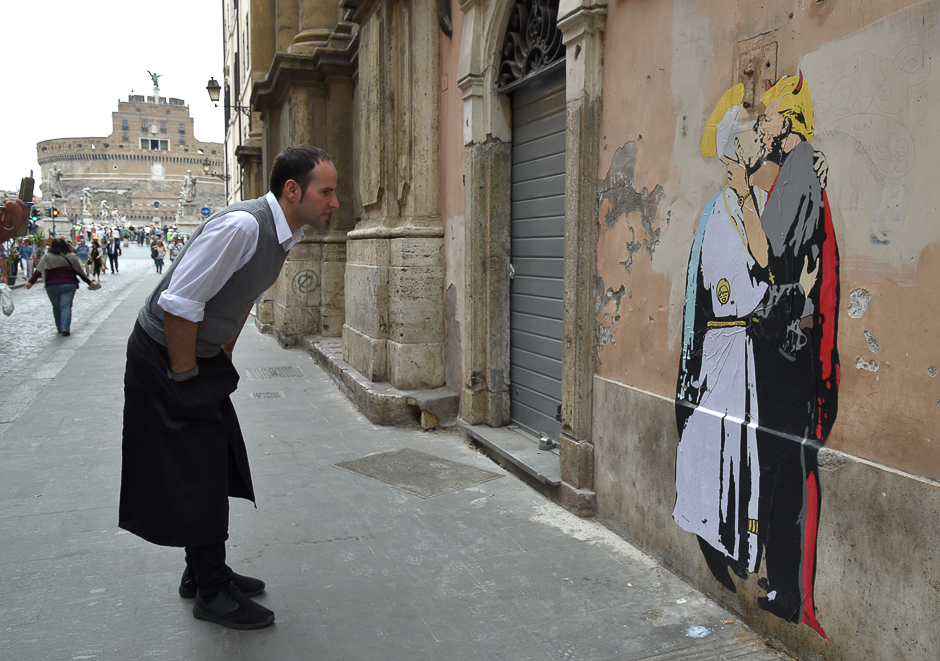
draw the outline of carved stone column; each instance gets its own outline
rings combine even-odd
[[[606,14],[606,6],[575,0],[561,0],[558,24],[566,47],[566,159],[564,317],[564,349],[562,365],[562,424],[560,440],[562,483],[560,493],[563,504],[577,514],[592,515],[595,507],[594,480],[594,456],[592,439],[593,365],[593,342],[596,259],[597,189],[597,167],[602,76],[603,33]]]
[[[341,332],[345,313],[344,279],[346,234],[354,223],[352,199],[352,118],[354,114],[352,88],[354,46],[352,24],[338,23],[323,43],[303,54],[278,52],[267,77],[254,85],[252,107],[261,112],[264,125],[261,158],[262,189],[267,191],[271,162],[287,146],[305,144],[319,146],[330,153],[339,175],[338,194],[340,205],[325,233],[305,228],[305,238],[291,250],[278,281],[270,293],[270,316],[263,302],[259,310],[259,323],[270,323],[272,332],[284,347],[299,344],[306,335],[338,336]]]
[[[496,68],[492,65],[498,49],[498,30],[492,17],[493,7],[477,0],[466,0],[460,3],[464,16],[458,79],[463,98],[466,189],[465,264],[466,297],[465,340],[463,344],[463,380],[460,404],[460,417],[469,424],[505,425],[510,421],[509,370],[510,347],[509,340],[511,157],[511,118],[509,100],[496,94]]]
[[[336,0],[298,0],[298,24],[299,30],[293,40],[288,52],[302,54],[308,54],[328,43],[337,24],[338,16],[338,5]]]
[[[399,389],[430,388],[444,385],[443,232],[439,209],[438,86],[438,34],[436,5],[430,0],[417,0],[409,5],[393,0],[383,0],[355,5],[353,20],[360,21],[358,97],[359,190],[361,220],[348,237],[349,260],[346,270],[346,322],[343,328],[344,360],[372,381],[386,380]]]

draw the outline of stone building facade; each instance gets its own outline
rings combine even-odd
[[[44,198],[50,201],[55,193],[57,207],[63,215],[78,223],[84,216],[100,220],[99,208],[102,201],[129,225],[176,225],[181,190],[188,171],[196,178],[195,194],[180,230],[192,229],[199,223],[192,212],[206,205],[213,210],[225,205],[225,186],[222,179],[204,174],[203,162],[207,157],[211,162],[210,173],[220,174],[224,167],[222,144],[199,141],[195,136],[194,121],[184,100],[160,96],[158,87],[152,96],[134,95],[118,102],[118,110],[112,113],[112,132],[107,137],[78,137],[50,139],[37,143],[38,161],[42,169],[41,182]],[[84,208],[82,191],[89,188],[93,209]],[[50,182],[50,172],[56,183]]]
[[[940,361],[935,284],[940,274],[940,227],[932,219],[930,165],[940,159],[940,139],[931,114],[940,86],[931,58],[940,50],[940,2],[801,0],[773,9],[751,3],[575,0],[457,0],[432,4],[424,0],[242,0],[241,10],[232,0],[225,13],[245,29],[228,29],[227,61],[242,68],[234,99],[252,108],[251,130],[230,130],[229,151],[261,194],[273,156],[290,144],[313,143],[333,153],[339,173],[341,207],[327,232],[307,235],[257,315],[286,344],[303,342],[369,417],[382,424],[455,420],[461,430],[574,512],[596,518],[659,559],[803,659],[938,658],[940,643],[933,634],[940,584],[932,574],[940,515]]]

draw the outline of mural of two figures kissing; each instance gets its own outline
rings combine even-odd
[[[743,84],[726,91],[712,113],[701,142],[704,157],[718,157],[727,169],[727,180],[708,202],[699,221],[689,261],[683,320],[683,342],[677,387],[676,414],[680,437],[676,463],[677,499],[672,517],[683,530],[696,535],[707,566],[723,587],[736,592],[731,573],[743,579],[764,569],[757,585],[766,593],[757,600],[762,608],[792,623],[805,623],[826,637],[817,619],[813,595],[816,564],[816,542],[821,500],[817,454],[836,418],[839,368],[836,338],[839,291],[838,251],[825,189],[828,167],[824,155],[813,150],[814,121],[809,82],[800,75],[783,77],[761,97],[762,113],[746,109]],[[776,181],[764,191],[756,183],[758,170],[777,169]]]

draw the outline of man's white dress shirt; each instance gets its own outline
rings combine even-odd
[[[203,321],[205,303],[218,293],[231,276],[248,262],[256,251],[259,228],[257,218],[245,211],[233,211],[207,222],[201,233],[192,239],[186,250],[184,259],[176,263],[169,285],[158,299],[158,304],[164,311],[192,322]],[[273,213],[277,236],[286,253],[303,238],[303,230],[292,231],[287,223],[286,218],[273,193],[269,192],[264,196]]]

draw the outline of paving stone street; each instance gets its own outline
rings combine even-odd
[[[49,300],[40,282],[30,290],[18,285],[13,291],[15,314],[0,318],[0,381],[0,433],[12,422],[40,390],[51,380],[74,353],[97,329],[118,304],[124,301],[143,275],[155,272],[148,249],[132,245],[124,249],[124,255],[119,258],[118,273],[101,275],[101,290],[91,291],[82,283],[74,298],[70,338],[57,335]],[[90,393],[94,393],[96,382],[94,375],[89,375],[88,388]],[[25,281],[21,276],[16,283],[21,286]]]
[[[265,579],[268,590],[256,599],[277,614],[274,627],[241,633],[192,618],[192,602],[176,594],[183,563],[182,550],[151,545],[116,527],[120,483],[124,348],[141,303],[158,280],[146,250],[132,246],[124,250],[120,274],[104,276],[102,291],[77,293],[71,338],[57,337],[43,287],[15,290],[15,315],[0,319],[0,412],[0,659],[15,661],[106,660],[401,661],[524,660],[557,661],[787,659],[729,613],[598,523],[575,517],[493,463],[454,432],[380,427],[363,417],[308,355],[299,349],[286,350],[248,323],[234,352],[241,383],[233,398],[247,443],[259,503],[232,500],[229,562],[236,571]]]

